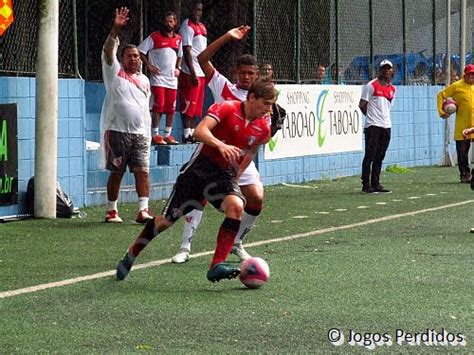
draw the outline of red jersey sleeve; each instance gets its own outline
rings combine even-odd
[[[216,103],[210,106],[208,110],[207,115],[211,117],[217,121],[219,123],[220,123],[233,112],[233,106],[228,102],[224,102],[220,103]]]

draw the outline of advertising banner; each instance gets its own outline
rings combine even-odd
[[[354,151],[363,151],[362,140],[363,128],[363,116],[358,106],[361,95],[362,86],[328,85],[277,85],[279,94],[277,103],[286,110],[287,115],[282,128],[270,141],[265,147],[265,160],[313,155]]]
[[[17,108],[16,104],[0,104],[0,206],[17,204],[18,196],[18,169],[17,146]]]

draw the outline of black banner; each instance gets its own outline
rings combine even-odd
[[[0,104],[0,205],[10,205],[17,204],[18,198],[18,175],[17,130],[17,108],[16,104]]]

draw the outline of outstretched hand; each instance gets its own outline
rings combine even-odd
[[[114,27],[118,27],[121,28],[128,24],[129,19],[128,15],[129,13],[129,9],[126,7],[116,8],[115,12]]]
[[[246,25],[241,25],[241,26],[234,28],[228,31],[228,32],[234,40],[241,40],[246,37],[251,27]]]

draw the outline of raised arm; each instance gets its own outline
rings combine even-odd
[[[128,22],[129,18],[128,17],[129,9],[126,7],[122,7],[115,10],[115,17],[113,25],[111,30],[104,44],[103,49],[105,60],[110,67],[113,63],[117,48],[117,39],[118,35],[122,29]]]
[[[209,79],[213,76],[215,69],[210,61],[211,59],[223,45],[233,40],[241,40],[245,38],[251,27],[244,25],[237,27],[230,30],[210,44],[209,44],[207,48],[199,54],[198,59],[200,65],[207,79]]]

